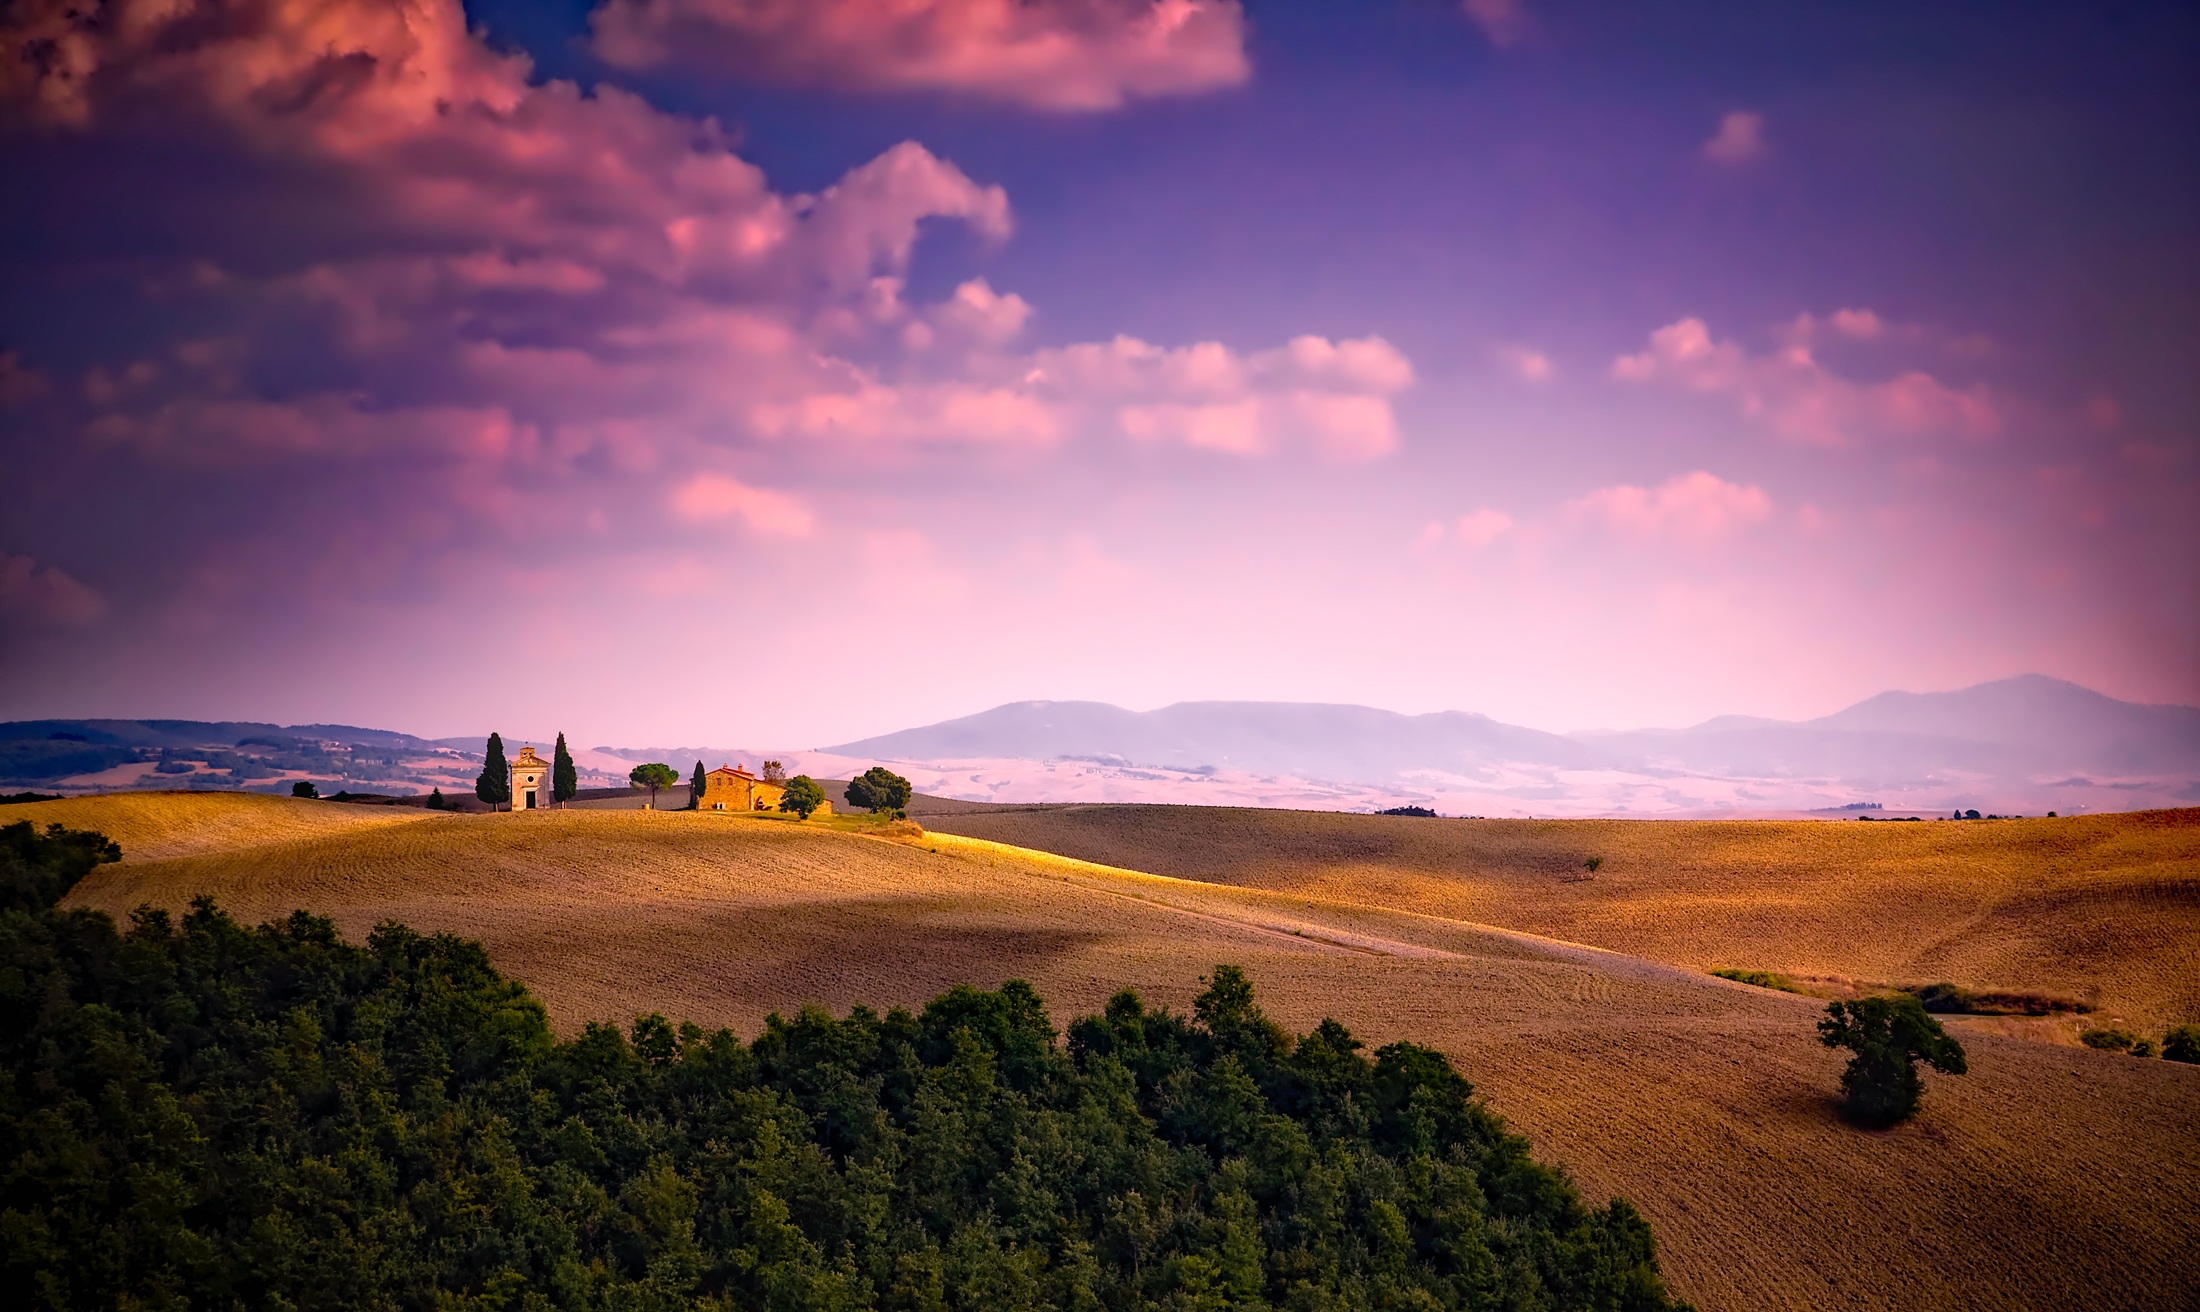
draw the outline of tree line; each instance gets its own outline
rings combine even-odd
[[[15,825],[0,831],[0,1270],[15,1307],[394,1309],[1170,1309],[1526,1308],[1650,1312],[1680,1307],[1662,1286],[1651,1229],[1623,1200],[1590,1207],[1562,1173],[1536,1162],[1439,1052],[1395,1042],[1372,1053],[1335,1021],[1292,1035],[1264,1015],[1242,973],[1217,966],[1188,1015],[1148,1006],[1129,991],[1060,1032],[1029,985],[951,989],[921,1009],[772,1016],[754,1040],[651,1016],[559,1040],[524,987],[497,974],[478,943],[384,923],[359,945],[308,913],[247,929],[202,898],[181,918],[142,909],[122,931],[99,912],[57,910],[53,900],[118,850],[101,837]]]

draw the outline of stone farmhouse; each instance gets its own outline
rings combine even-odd
[[[754,775],[737,766],[723,765],[706,773],[704,791],[695,804],[700,811],[776,811],[785,792],[780,784]],[[831,815],[831,805],[829,801],[820,804],[817,814]]]

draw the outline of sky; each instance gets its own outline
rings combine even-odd
[[[2191,5],[1634,3],[1629,0],[602,0],[598,5],[377,0],[29,0],[0,17],[0,709],[0,714],[345,722],[437,736],[520,726],[585,742],[818,746],[1028,699],[1281,699],[1472,711],[1552,730],[1687,724],[1721,713],[1814,717],[1886,689],[1935,690],[2039,671],[2136,701],[2200,703],[2200,30]]]

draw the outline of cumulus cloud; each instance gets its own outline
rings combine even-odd
[[[1769,520],[1774,507],[1761,487],[1733,484],[1701,470],[1675,477],[1653,489],[1624,484],[1601,488],[1567,504],[1567,514],[1578,522],[1594,523],[1633,536],[1673,540],[1700,545],[1716,541]]]
[[[1521,0],[1463,0],[1463,10],[1481,28],[1492,44],[1502,48],[1516,44],[1526,36],[1529,28],[1529,19]]]
[[[1612,376],[1626,382],[1662,384],[1700,393],[1731,396],[1746,414],[1794,441],[1837,446],[1876,436],[1955,436],[1981,439],[1997,433],[2002,423],[1999,405],[1983,387],[1956,389],[1917,369],[1877,383],[1857,383],[1832,373],[1815,358],[1809,341],[1791,334],[1788,346],[1770,354],[1752,355],[1735,342],[1716,339],[1702,320],[1688,317],[1654,331],[1643,351],[1616,359]],[[1878,336],[1886,326],[1868,311],[1842,311],[1833,318],[1849,325],[1838,330],[1854,337]]]
[[[1170,350],[1123,335],[1107,343],[1080,344],[1036,353],[1024,383],[1070,408],[1110,410],[1120,431],[1141,442],[1172,442],[1242,455],[1261,455],[1289,446],[1308,447],[1330,457],[1351,460],[1379,457],[1396,449],[1398,438],[1391,396],[1413,384],[1411,362],[1380,336],[1339,341],[1304,335],[1277,349],[1243,355],[1215,341]]]
[[[282,540],[291,582],[372,542],[376,581],[504,540],[548,543],[558,523],[588,523],[604,534],[670,516],[781,537],[814,533],[832,510],[701,470],[737,467],[758,447],[780,470],[832,464],[851,443],[1042,449],[1093,440],[1366,458],[1397,446],[1392,396],[1412,382],[1412,366],[1386,342],[1304,336],[1258,351],[1211,343],[1169,348],[1126,339],[1031,348],[1032,304],[976,276],[935,301],[911,302],[908,265],[927,227],[952,223],[990,244],[1014,236],[1008,195],[915,142],[902,142],[808,193],[777,189],[715,122],[665,112],[629,91],[541,79],[523,56],[494,51],[467,27],[457,0],[34,0],[0,16],[0,117],[162,158],[174,141],[249,165],[163,180],[185,203],[113,216],[118,238],[144,252],[146,304],[121,298],[100,309],[132,323],[133,353],[60,375],[27,351],[0,357],[0,403],[15,404],[0,440],[12,477],[77,450],[218,484],[242,507],[224,542],[172,541],[150,568],[191,569],[194,552],[273,560],[248,534]],[[1175,86],[1125,54],[1140,31],[1164,53],[1240,18],[1235,4],[1150,5],[1181,20],[1166,39],[1132,21],[1102,42],[1117,96]],[[44,613],[88,614],[65,576],[10,566]],[[244,236],[224,258],[179,213],[236,213]],[[1022,43],[1049,6],[1000,11]]]
[[[1768,153],[1769,147],[1764,135],[1765,117],[1759,112],[1738,110],[1725,114],[1713,136],[1703,144],[1702,152],[1707,159],[1724,166],[1738,166],[1757,160]]]
[[[95,622],[107,612],[107,602],[101,594],[54,565],[43,565],[29,556],[0,552],[0,616],[20,625],[39,627],[77,627]]]
[[[727,475],[705,472],[692,477],[675,491],[669,503],[676,516],[690,523],[709,523],[737,517],[759,536],[804,537],[812,531],[814,520],[809,510],[788,494],[746,485]]]
[[[962,93],[1044,110],[1089,111],[1114,109],[1131,99],[1193,93],[1241,84],[1249,78],[1244,15],[1238,0],[608,0],[591,15],[595,51],[614,66],[633,69],[677,67],[715,74],[863,92],[929,91]]]

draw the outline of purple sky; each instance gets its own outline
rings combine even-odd
[[[596,8],[390,0],[109,0],[95,20],[34,0],[0,32],[0,713],[343,721],[435,734],[564,728],[578,742],[816,745],[1031,698],[1320,700],[1484,713],[1552,729],[1819,714],[1884,688],[1933,689],[2037,670],[2136,700],[2200,702],[2200,21],[2191,7],[1370,0],[1364,4],[1151,0],[606,0]]]

